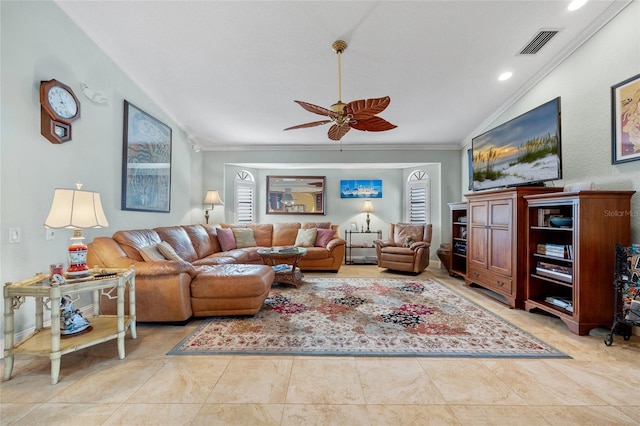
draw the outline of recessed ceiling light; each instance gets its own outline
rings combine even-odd
[[[499,81],[503,81],[507,80],[511,78],[513,74],[512,72],[503,72],[498,78]]]
[[[585,5],[588,0],[572,0],[568,7],[569,12],[570,11],[574,11],[580,8]]]

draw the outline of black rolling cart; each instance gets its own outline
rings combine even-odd
[[[622,335],[624,340],[629,340],[632,334],[632,326],[640,326],[640,244],[633,244],[630,246],[615,245],[615,275],[614,279],[615,295],[615,306],[614,321],[610,333],[605,336],[604,341],[607,346],[612,346],[614,334]]]

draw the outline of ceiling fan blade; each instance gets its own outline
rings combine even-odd
[[[295,100],[294,102],[298,103],[301,106],[306,110],[313,113],[326,116],[335,117],[338,115],[333,111],[316,105],[301,101]]]
[[[388,96],[381,98],[377,98],[358,100],[350,102],[344,107],[344,114],[348,114],[352,115],[354,119],[359,120],[371,117],[385,110],[390,103],[390,97]]]
[[[332,121],[330,120],[323,120],[321,121],[316,121],[298,125],[283,129],[284,131],[288,130],[304,128],[313,127],[329,123]]]
[[[333,140],[338,141],[351,129],[348,125],[338,126],[334,124],[334,125],[329,128],[328,135],[329,139]]]
[[[371,131],[375,132],[382,131],[391,130],[397,127],[397,126],[377,116],[366,119],[362,119],[357,121],[352,121],[348,124],[355,129],[363,131]]]

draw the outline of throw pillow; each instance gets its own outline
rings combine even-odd
[[[170,244],[165,241],[163,241],[157,245],[157,247],[160,252],[167,260],[172,260],[181,262],[185,261],[178,255]]]
[[[310,228],[308,229],[299,229],[297,234],[296,239],[294,246],[299,247],[313,247],[316,240],[317,234],[317,228]]]
[[[154,244],[149,246],[143,247],[139,249],[140,254],[144,260],[144,261],[148,262],[155,261],[162,261],[167,260],[158,249],[158,244]]]
[[[216,229],[218,240],[220,244],[222,251],[228,251],[232,250],[236,248],[236,241],[232,229],[228,228],[220,228]]]
[[[318,247],[325,247],[326,249],[327,244],[333,239],[335,235],[335,231],[331,229],[324,229],[318,228],[317,230],[317,234],[315,242],[315,246]]]
[[[236,244],[236,248],[256,247],[257,245],[254,235],[253,230],[248,228],[231,228]]]

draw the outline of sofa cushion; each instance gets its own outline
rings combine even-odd
[[[208,233],[206,228],[202,225],[189,225],[183,227],[190,239],[196,253],[198,259],[200,259],[210,255],[220,250],[219,245],[217,241],[217,237],[213,237]]]
[[[300,223],[278,223],[273,225],[273,236],[272,245],[273,247],[284,246],[293,246],[295,242],[297,235],[298,229],[302,228],[301,227]]]
[[[301,227],[304,229],[314,228],[323,229],[330,229],[331,227],[331,222],[304,222]]]
[[[264,247],[272,247],[273,225],[271,224],[247,224],[246,227],[254,230],[254,236],[257,246]]]
[[[140,248],[139,251],[144,261],[148,262],[155,261],[159,261],[166,260],[165,256],[161,253],[157,244],[152,245]]]
[[[294,245],[297,247],[313,247],[316,239],[317,233],[317,228],[311,228],[307,229],[299,229],[297,233],[296,239]]]
[[[335,236],[335,231],[331,229],[327,229],[317,228],[317,235],[314,244],[315,247],[322,247],[326,248],[329,241],[331,241]]]
[[[175,251],[180,258],[188,262],[192,262],[198,258],[198,257],[191,240],[185,229],[181,226],[170,226],[168,227],[162,227],[154,228],[160,237],[162,241],[166,241]]]
[[[206,232],[209,237],[210,243],[212,247],[212,253],[217,253],[221,251],[221,249],[217,234],[217,230],[221,228],[214,225],[204,224],[206,225],[201,225]]]
[[[163,241],[156,246],[159,251],[164,257],[167,260],[173,260],[181,262],[185,261],[176,253],[176,252],[170,244],[164,241]]]
[[[232,229],[228,228],[219,228],[216,230],[218,239],[221,247],[221,250],[226,252],[231,250],[236,249],[236,241]]]
[[[305,261],[316,260],[327,259],[330,255],[329,251],[321,247],[308,247],[306,254],[299,262]]]
[[[238,263],[237,259],[231,256],[226,255],[227,252],[218,252],[206,257],[202,259],[197,260],[193,262],[193,265],[198,267],[205,266],[211,266],[223,264],[233,264]]]
[[[144,260],[139,252],[140,248],[160,243],[161,239],[155,230],[149,229],[142,229],[138,230],[126,230],[118,231],[113,234],[113,238],[122,248],[129,258],[138,261],[142,261]]]
[[[235,239],[236,244],[236,248],[240,248],[255,247],[257,246],[256,241],[254,237],[254,230],[247,228],[238,228],[234,227],[232,230],[233,235]]]
[[[395,245],[400,247],[404,247],[406,240],[418,241],[422,241],[424,233],[424,225],[398,224],[394,225],[394,231],[393,240]]]

